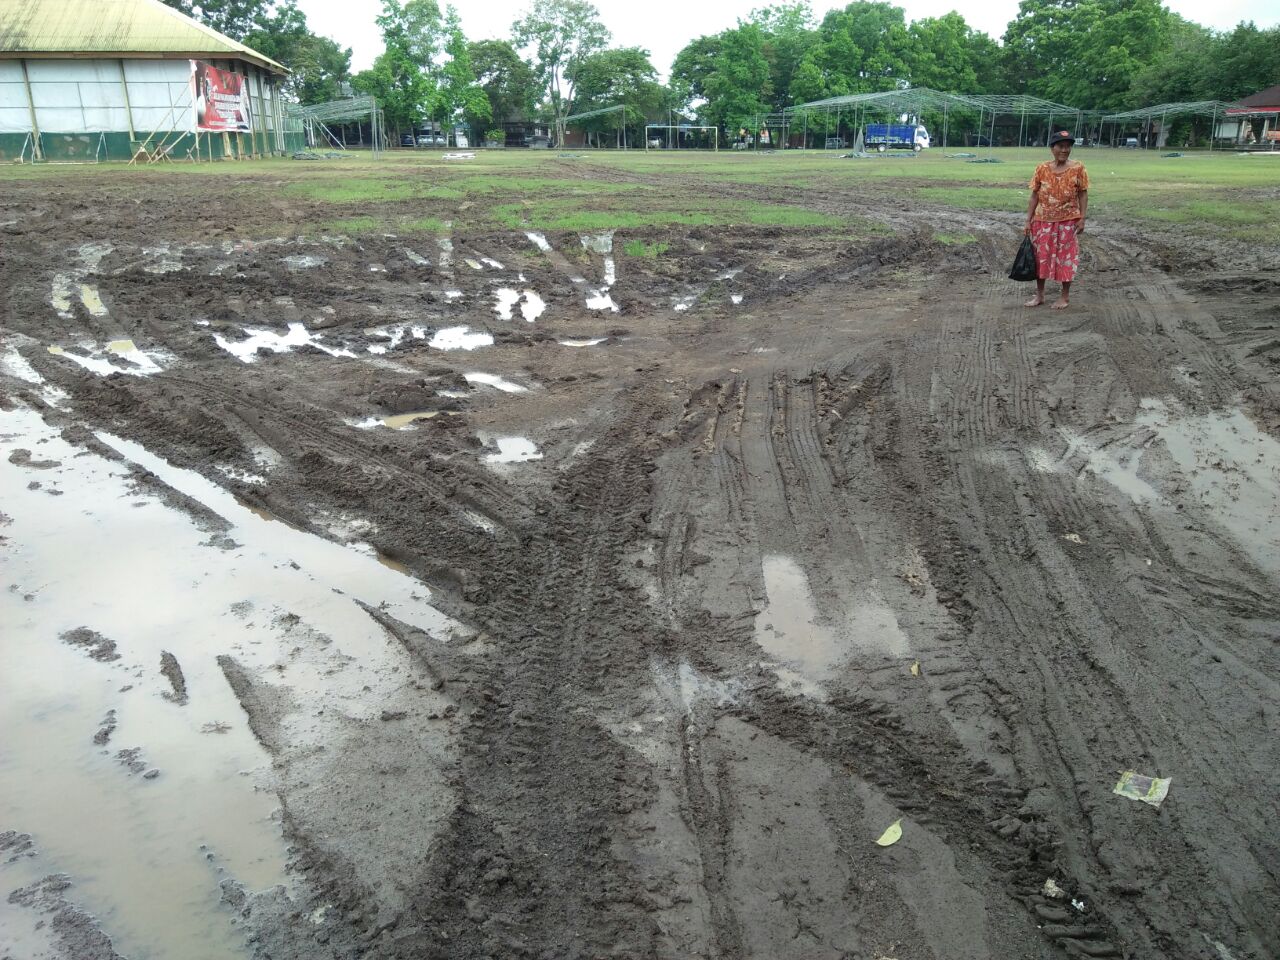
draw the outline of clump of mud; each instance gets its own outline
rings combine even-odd
[[[82,648],[90,658],[102,662],[108,662],[120,659],[120,655],[116,651],[116,643],[90,628],[83,626],[63,633],[59,636],[65,643]]]

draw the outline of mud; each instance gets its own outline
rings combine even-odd
[[[1277,253],[1093,222],[1070,311],[1027,310],[1003,273],[1017,237],[1017,214],[966,222],[977,243],[946,247],[932,238],[939,211],[906,212],[872,196],[816,195],[833,212],[876,219],[891,233],[865,240],[765,227],[634,232],[670,247],[659,260],[622,257],[618,233],[454,233],[435,245],[394,236],[314,237],[303,206],[242,204],[241,235],[204,217],[206,185],[166,180],[143,207],[93,178],[54,196],[19,181],[0,205],[42,228],[8,227],[0,253],[4,602],[7,662],[16,663],[4,771],[102,798],[110,823],[141,807],[169,840],[107,842],[20,790],[0,824],[40,853],[0,866],[12,909],[97,918],[92,948],[41,941],[53,956],[163,956],[214,929],[217,958],[737,957],[944,960],[1077,956],[1259,960],[1280,955],[1280,807],[1280,428],[1274,275],[1254,271]],[[125,894],[143,862],[181,879],[181,896],[159,890],[166,921]],[[1174,780],[1159,810],[1110,793],[1126,769]],[[223,829],[172,812],[219,783],[221,809],[255,811]],[[774,188],[702,184],[705,193],[780,203]],[[897,819],[903,839],[886,848],[874,842]]]

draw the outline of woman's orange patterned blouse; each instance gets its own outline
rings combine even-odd
[[[1089,189],[1089,179],[1083,164],[1077,162],[1060,172],[1054,172],[1052,160],[1038,165],[1029,186],[1032,191],[1039,191],[1037,205],[1033,219],[1045,222],[1059,222],[1078,219],[1082,216],[1079,203],[1079,194]]]

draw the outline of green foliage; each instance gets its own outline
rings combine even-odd
[[[509,42],[498,40],[485,40],[469,44],[469,54],[472,68],[489,104],[489,117],[496,121],[520,119],[532,115],[539,95],[537,77],[532,67],[521,58]],[[479,119],[468,114],[468,119],[474,126]],[[499,130],[498,140],[506,134]]]
[[[512,26],[514,45],[519,49],[534,50],[541,89],[547,97],[558,125],[571,113],[575,90],[574,75],[581,62],[590,55],[604,49],[610,38],[609,32],[600,21],[598,10],[586,0],[534,0],[532,8]]]
[[[418,119],[429,112],[436,92],[435,80],[432,74],[434,58],[440,49],[444,25],[436,0],[383,0],[383,10],[376,20],[383,34],[385,49],[375,60],[371,68],[356,75],[351,83],[360,92],[374,96],[383,107],[385,119],[393,129],[412,128]]]
[[[442,116],[451,125],[463,116],[474,118],[479,124],[492,120],[492,111],[487,94],[478,82],[470,61],[469,45],[463,33],[456,9],[450,4],[446,12],[444,31],[444,52],[449,58],[442,68],[440,79],[432,104],[432,116]]]
[[[247,45],[289,68],[291,73],[284,81],[285,92],[303,104],[319,103],[339,98],[342,84],[350,78],[351,50],[341,48],[331,39],[310,32],[305,15],[296,5],[296,0],[286,0],[274,9],[269,17],[263,17],[243,40]]]
[[[908,65],[911,43],[902,9],[885,2],[854,2],[842,9],[829,12],[820,25],[817,39],[806,54],[792,83],[791,96],[796,103],[834,96],[890,90],[909,80]]]
[[[970,93],[995,92],[988,89],[999,54],[998,47],[990,37],[970,27],[959,13],[951,12],[939,18],[927,18],[915,21],[909,27],[908,71],[913,85],[947,92]]]
[[[649,60],[648,51],[633,47],[602,50],[585,57],[573,73],[577,89],[574,110],[580,112],[617,105],[625,105],[623,124],[629,127],[642,129],[647,114],[656,112],[665,105],[666,91],[656,80],[656,71]],[[582,120],[582,129],[594,133],[610,132],[618,128],[620,116],[614,113]]]
[[[235,40],[243,40],[256,28],[269,18],[273,4],[272,0],[162,0],[166,5],[194,18],[215,30]]]
[[[670,75],[670,86],[673,103],[679,109],[686,110],[696,101],[706,99],[705,80],[715,69],[721,50],[723,35],[699,37],[688,44],[678,53],[673,63]]]
[[[1011,78],[1028,78],[1025,92],[1082,108],[1115,109],[1127,105],[1128,92],[1136,77],[1165,50],[1173,17],[1158,0],[1021,0],[1017,17],[1008,26],[1004,38],[1007,75]]]
[[[753,117],[768,112],[767,99],[771,93],[769,64],[764,55],[764,33],[757,25],[745,23],[719,34],[719,50],[712,69],[703,79],[703,94],[707,101],[698,111],[704,123],[731,128],[750,123]]]
[[[791,104],[790,90],[794,76],[806,53],[816,37],[814,16],[808,2],[795,2],[753,9],[746,21],[759,27],[764,35],[763,53],[770,69],[770,96],[768,105],[771,111],[780,111]]]

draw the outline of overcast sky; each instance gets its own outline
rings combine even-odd
[[[752,9],[766,4],[763,0],[596,0],[595,4],[616,46],[638,46],[649,50],[653,64],[664,80],[675,56],[690,40],[731,27]],[[365,69],[383,48],[374,19],[381,7],[381,0],[298,0],[314,32],[331,37],[353,50],[353,70]],[[1273,0],[1166,0],[1167,7],[1188,19],[1216,29],[1230,29],[1243,20],[1252,20],[1260,27],[1271,27],[1280,22],[1280,4]],[[1017,14],[1018,0],[986,0],[956,4],[955,0],[907,0],[896,4],[904,8],[908,20],[939,16],[957,8],[969,24],[999,40],[1007,23]],[[531,4],[526,0],[453,0],[461,15],[468,39],[509,39],[510,25]],[[847,4],[813,0],[812,6],[819,19],[827,11]]]

